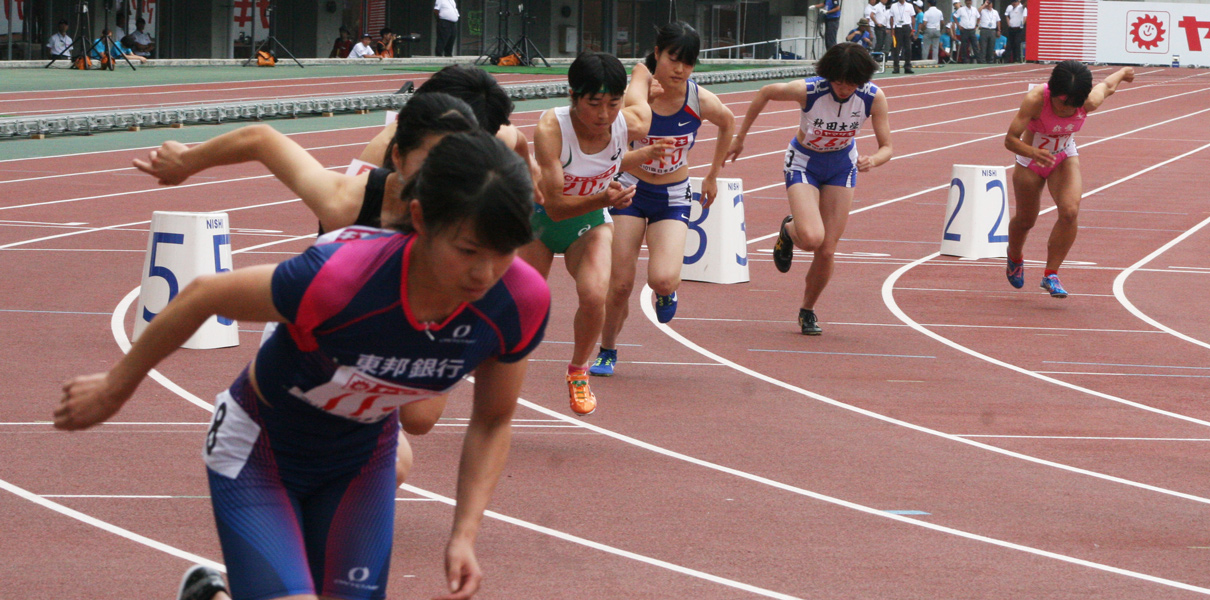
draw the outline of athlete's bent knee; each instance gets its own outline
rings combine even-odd
[[[681,281],[680,277],[665,276],[667,277],[656,277],[649,281],[649,285],[656,294],[664,296],[670,295],[678,288]]]

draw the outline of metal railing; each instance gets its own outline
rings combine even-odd
[[[816,58],[818,42],[822,39],[816,36],[784,38],[699,50],[700,58],[759,59],[804,59],[808,60]],[[725,51],[727,56],[711,56],[706,53],[721,52]],[[750,56],[745,56],[744,48],[752,48]],[[790,42],[789,48],[781,45]]]

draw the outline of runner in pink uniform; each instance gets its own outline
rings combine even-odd
[[[1006,275],[1012,287],[1023,288],[1023,245],[1038,216],[1042,189],[1048,187],[1057,207],[1058,218],[1048,241],[1046,270],[1040,285],[1053,297],[1065,298],[1068,294],[1058,278],[1057,271],[1074,243],[1077,233],[1077,218],[1082,192],[1082,180],[1074,134],[1080,130],[1088,113],[1094,111],[1124,82],[1133,82],[1134,70],[1130,67],[1122,68],[1094,87],[1090,70],[1080,61],[1068,60],[1056,65],[1047,84],[1030,89],[1010,126],[1005,141],[1006,148],[1016,154],[1018,167],[1012,176],[1017,210],[1010,221]]]

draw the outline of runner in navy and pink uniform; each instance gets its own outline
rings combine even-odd
[[[1048,186],[1057,207],[1057,219],[1048,241],[1046,266],[1041,285],[1052,297],[1065,298],[1068,294],[1058,277],[1057,271],[1074,243],[1078,231],[1077,218],[1082,192],[1082,180],[1074,134],[1080,130],[1088,113],[1094,111],[1124,82],[1133,82],[1134,70],[1130,67],[1122,68],[1094,87],[1091,71],[1082,62],[1071,60],[1061,62],[1054,67],[1048,84],[1032,88],[1027,94],[1018,113],[1010,125],[1005,141],[1006,148],[1015,153],[1018,168],[1014,169],[1013,184],[1016,202],[1016,211],[1009,224],[1006,276],[1013,287],[1022,288],[1024,284],[1023,248],[1027,235],[1036,222],[1042,189]]]
[[[543,277],[514,255],[531,237],[532,184],[524,161],[486,132],[450,134],[435,147],[417,176],[403,190],[411,215],[411,233],[357,227],[337,232],[292,260],[198,278],[168,305],[111,372],[68,380],[55,415],[55,427],[76,431],[109,419],[128,400],[148,371],[189,337],[211,315],[282,323],[228,390],[219,395],[204,448],[213,506],[234,599],[263,600],[296,595],[375,600],[386,596],[395,502],[395,456],[400,406],[446,395],[466,375],[475,372],[474,402],[459,473],[458,503],[446,556],[449,598],[470,598],[482,580],[473,547],[483,512],[501,472],[509,446],[510,422],[530,351],[542,341],[551,298]],[[220,576],[199,566],[187,574],[183,596],[226,598]]]
[[[692,194],[689,179],[689,155],[704,119],[717,126],[718,132],[713,159],[703,180],[700,195],[703,208],[708,208],[717,194],[717,177],[723,166],[734,126],[734,115],[714,94],[697,85],[690,77],[697,62],[700,40],[698,33],[686,23],[677,21],[666,25],[658,32],[655,50],[633,69],[632,80],[655,78],[663,92],[651,101],[652,121],[648,135],[630,144],[633,150],[624,157],[622,174],[618,181],[625,186],[636,185],[636,193],[629,206],[608,210],[614,221],[611,277],[600,351],[589,372],[594,376],[612,376],[617,360],[617,339],[629,312],[629,303],[640,249],[645,239],[649,254],[646,280],[656,294],[655,308],[658,320],[665,324],[675,315]]]

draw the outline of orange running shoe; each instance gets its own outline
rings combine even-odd
[[[596,399],[589,386],[589,375],[586,370],[567,374],[567,378],[570,400],[570,405],[573,412],[581,416],[587,416],[595,412],[597,404]]]

